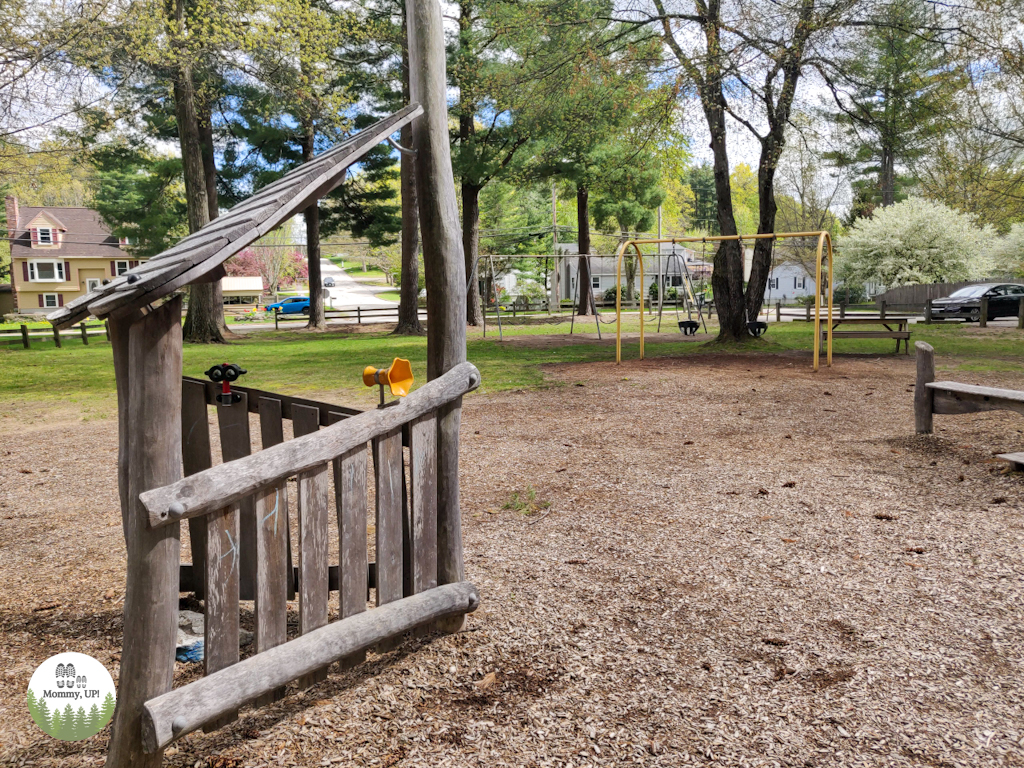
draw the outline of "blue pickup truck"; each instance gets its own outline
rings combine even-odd
[[[308,296],[303,297],[291,297],[279,302],[265,306],[265,311],[270,312],[278,311],[282,314],[295,314],[300,313],[304,315],[308,315],[310,311],[310,300]]]

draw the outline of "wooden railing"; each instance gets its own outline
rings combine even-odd
[[[480,384],[480,374],[471,363],[462,363],[394,405],[352,416],[319,431],[279,443],[254,454],[206,469],[140,495],[151,529],[189,519],[206,520],[205,678],[146,701],[142,715],[143,743],[146,752],[157,752],[183,735],[204,726],[209,731],[232,721],[243,703],[272,701],[286,683],[297,680],[304,686],[325,678],[327,665],[341,659],[356,661],[364,650],[388,642],[412,629],[475,610],[480,598],[468,581],[438,586],[438,487],[437,412]],[[244,516],[255,522],[255,655],[239,662],[240,520]],[[287,479],[297,477],[299,638],[287,641],[287,531],[283,522],[288,505]],[[339,621],[328,624],[329,476],[333,472],[339,539]],[[367,444],[372,447],[375,483],[376,609],[364,614],[369,587],[367,560]],[[406,506],[401,492],[405,471],[402,432],[408,433],[410,486]],[[163,587],[177,593],[178,583]]]
[[[19,344],[25,349],[30,349],[33,340],[38,342],[52,340],[56,348],[61,348],[63,341],[69,338],[79,338],[84,345],[89,345],[89,337],[102,336],[109,341],[110,337],[109,328],[106,322],[88,323],[83,321],[74,329],[69,329],[62,332],[55,327],[51,329],[30,329],[27,324],[21,324],[18,331],[0,331],[0,343],[6,343],[11,346]]]

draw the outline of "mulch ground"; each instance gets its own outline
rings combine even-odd
[[[681,766],[1024,766],[1024,477],[1006,472],[993,453],[1024,449],[1024,419],[1004,412],[936,418],[935,436],[913,435],[913,359],[837,357],[834,369],[811,374],[807,354],[768,357],[703,355],[630,364],[558,365],[548,369],[552,389],[468,397],[463,416],[463,510],[467,578],[478,585],[484,602],[460,635],[417,639],[267,708],[243,711],[239,721],[211,735],[191,734],[168,751],[165,764],[175,766]],[[102,763],[108,732],[81,743],[61,743],[44,736],[28,718],[24,692],[35,665],[61,650],[89,652],[118,674],[125,564],[116,494],[116,423],[111,419],[84,422],[40,407],[7,414],[0,422],[0,764],[87,767]],[[1024,376],[994,373],[957,375],[958,380],[1024,389]],[[195,677],[198,665],[178,665],[177,683]],[[534,501],[505,509],[511,494],[530,499]]]

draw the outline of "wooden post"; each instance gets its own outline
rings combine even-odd
[[[59,349],[62,347],[62,344],[59,330],[55,325],[52,330],[53,332],[55,347]]]
[[[162,749],[148,754],[143,749],[141,719],[144,702],[171,690],[178,614],[179,523],[152,529],[138,495],[144,491],[174,482],[181,477],[181,449],[180,418],[182,358],[181,299],[179,295],[144,317],[137,314],[112,321],[115,371],[119,401],[119,485],[127,553],[127,587],[124,602],[124,630],[117,704],[106,762],[107,768],[158,768],[162,761]]]
[[[811,306],[812,305],[809,304],[805,305],[805,318],[808,323],[811,319]]]
[[[357,306],[357,324],[361,324],[361,307]]]
[[[20,328],[22,339],[24,349],[30,349],[30,339],[27,324],[21,324]]]
[[[777,300],[776,307],[776,322],[781,322],[781,302]]]
[[[417,183],[419,187],[420,219],[424,258],[428,312],[428,379],[436,378],[466,359],[466,273],[450,151],[447,100],[445,40],[440,3],[436,0],[406,0],[410,59],[410,87],[412,100],[421,104],[425,113],[413,123]],[[437,505],[438,585],[462,582],[464,572],[461,530],[458,463],[462,397],[437,410],[437,470],[438,474]],[[456,631],[462,627],[464,618],[458,617],[443,623],[444,630]]]
[[[932,324],[932,310],[930,301],[927,301],[924,307],[924,316],[925,324]]]
[[[1024,296],[1019,300],[1018,313],[1018,318],[1017,329],[1024,329]]]
[[[934,392],[925,385],[935,380],[935,367],[933,346],[919,340],[915,345],[917,372],[914,401],[916,433],[921,434],[931,434],[933,430],[933,416]]]
[[[275,330],[279,330],[279,309],[275,307],[274,312],[274,318]]]
[[[88,346],[88,336],[86,323],[84,321],[79,325],[81,337],[84,345]]]
[[[979,328],[987,328],[989,302],[987,297],[982,297],[980,301],[980,307]]]
[[[843,300],[840,303],[840,319],[845,319],[846,308],[846,304]]]
[[[884,300],[880,300],[880,318],[884,321],[886,318],[886,310],[887,302]]]

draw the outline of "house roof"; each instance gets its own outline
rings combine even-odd
[[[411,104],[298,167],[181,241],[175,246],[91,292],[70,302],[47,317],[57,328],[69,326],[91,314],[97,317],[120,317],[156,301],[189,284],[214,280],[223,277],[223,262],[336,188],[344,180],[346,169],[382,141],[422,114],[423,110],[418,104]]]
[[[50,209],[42,208],[36,216],[25,225],[27,228],[31,229],[41,217],[47,221],[63,231],[67,231],[67,229],[57,216]]]
[[[18,213],[18,221],[13,228],[14,234],[11,243],[11,258],[44,257],[31,248],[31,237],[28,227],[41,215],[66,232],[58,252],[47,252],[46,257],[59,253],[61,258],[85,257],[100,258],[116,257],[120,252],[118,239],[111,235],[110,230],[95,210],[82,207],[44,207],[22,206]]]
[[[224,294],[241,292],[246,293],[261,293],[264,287],[263,278],[260,276],[227,276],[222,279],[222,291]]]

